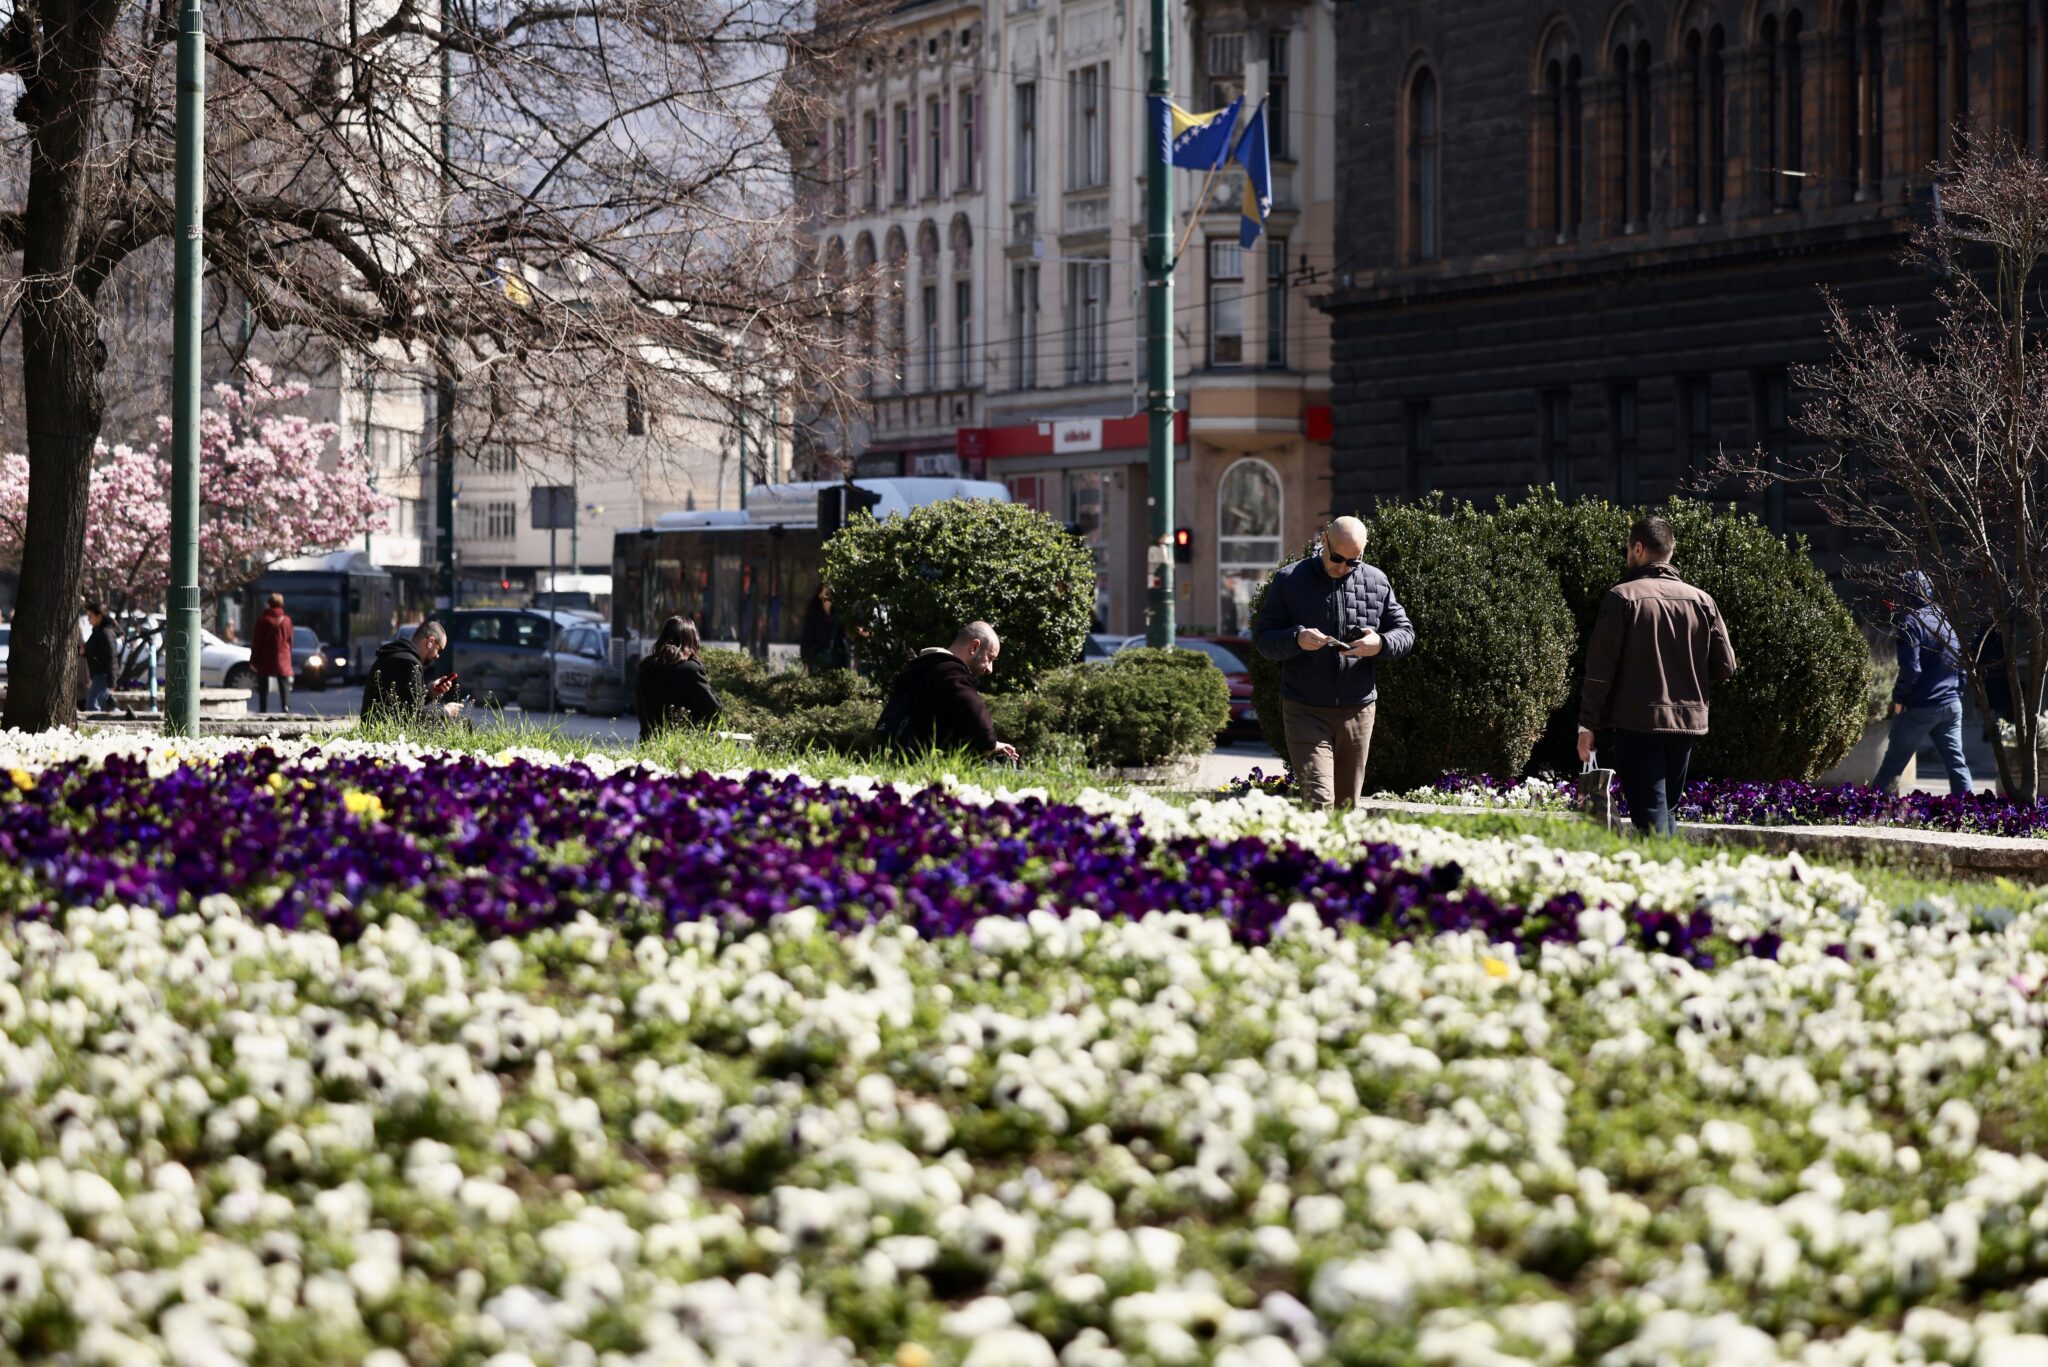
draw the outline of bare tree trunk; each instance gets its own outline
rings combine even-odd
[[[41,730],[76,720],[73,680],[80,648],[77,626],[91,466],[105,408],[95,280],[78,268],[90,197],[96,88],[118,0],[87,0],[73,8],[26,83],[22,105],[33,131],[23,218],[21,314],[24,398],[30,481],[17,616],[11,640],[4,722],[10,729]]]

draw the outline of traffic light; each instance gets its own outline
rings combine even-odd
[[[822,539],[828,538],[841,529],[854,513],[871,510],[881,502],[879,493],[851,484],[834,484],[821,489],[818,494],[818,527]]]
[[[1173,546],[1174,562],[1179,565],[1187,565],[1192,563],[1193,554],[1192,535],[1191,529],[1183,526],[1175,530],[1173,536]]]

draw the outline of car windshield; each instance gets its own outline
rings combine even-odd
[[[301,627],[295,627],[293,633],[293,645],[294,649],[311,650],[317,650],[320,646],[311,628]]]

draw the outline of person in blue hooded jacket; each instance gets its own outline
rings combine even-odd
[[[1964,749],[1962,731],[1962,654],[1958,634],[1943,613],[1931,603],[1931,587],[1924,573],[1913,571],[1902,577],[1899,588],[1901,600],[1896,607],[1898,678],[1892,694],[1892,721],[1887,749],[1873,784],[1880,790],[1890,792],[1924,740],[1931,737],[1942,760],[1953,796],[1971,792],[1972,779]]]

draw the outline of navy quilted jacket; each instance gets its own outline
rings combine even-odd
[[[1370,564],[1359,565],[1340,579],[1331,579],[1318,556],[1311,556],[1281,571],[1267,594],[1254,630],[1254,647],[1263,655],[1283,663],[1282,697],[1317,706],[1359,705],[1377,700],[1377,664],[1404,657],[1414,648],[1414,629],[1384,573]],[[1374,658],[1349,658],[1334,650],[1305,651],[1296,644],[1296,632],[1308,626],[1345,641],[1354,641],[1370,628],[1383,636],[1383,652]]]

